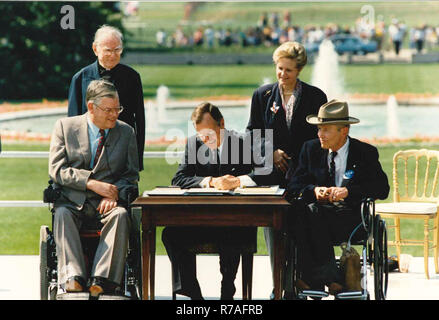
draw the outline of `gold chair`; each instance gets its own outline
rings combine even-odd
[[[429,249],[434,249],[434,254],[435,272],[438,273],[438,224],[439,220],[438,209],[438,204],[439,200],[437,187],[439,172],[439,151],[431,150],[421,149],[419,150],[413,150],[399,151],[394,154],[393,161],[393,203],[384,203],[376,204],[376,213],[381,215],[382,218],[394,218],[394,226],[387,226],[395,229],[395,240],[387,242],[390,245],[396,246],[398,261],[400,261],[401,251],[401,246],[424,246],[424,268],[427,279],[429,279],[428,262]],[[400,219],[420,219],[424,220],[424,240],[404,239],[401,238],[401,228]],[[433,230],[433,240],[430,241],[429,232]],[[433,219],[433,226],[431,229],[428,222]]]

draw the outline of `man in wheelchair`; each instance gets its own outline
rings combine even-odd
[[[359,123],[358,119],[349,116],[347,102],[332,100],[320,107],[318,115],[311,115],[307,117],[307,122],[318,126],[318,139],[311,140],[305,143],[300,154],[299,163],[294,175],[288,185],[288,199],[301,199],[302,206],[293,206],[291,226],[294,240],[297,246],[297,276],[296,285],[299,290],[321,290],[326,284],[330,294],[336,294],[342,291],[344,279],[337,266],[333,247],[334,243],[346,242],[354,229],[362,222],[361,213],[361,201],[366,198],[381,199],[387,198],[389,191],[389,186],[387,178],[378,159],[378,152],[375,147],[348,136],[351,124]],[[365,230],[359,228],[358,233]],[[299,203],[291,200],[293,204]]]
[[[88,86],[86,96],[88,112],[83,115],[61,119],[56,122],[51,140],[49,162],[49,175],[60,192],[54,204],[53,226],[57,257],[58,283],[65,292],[80,292],[88,290],[93,298],[103,293],[111,294],[122,281],[128,246],[130,219],[126,207],[128,203],[128,192],[137,186],[139,178],[136,139],[133,128],[121,121],[117,120],[118,116],[123,109],[119,104],[118,94],[113,84],[105,80],[94,80]],[[91,272],[89,280],[84,259],[79,231],[83,225],[91,223],[101,228],[99,242],[91,267]]]

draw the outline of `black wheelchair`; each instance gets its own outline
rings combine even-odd
[[[130,204],[138,197],[138,189],[133,188],[127,191],[127,196],[128,202],[124,204],[130,216],[131,222],[131,226],[128,249],[125,265],[125,270],[122,283],[120,287],[116,288],[114,295],[100,295],[99,300],[138,300],[142,299],[142,281],[141,258],[141,239],[140,235],[141,221],[141,213],[131,213]],[[80,300],[89,298],[89,292],[71,293],[62,293],[58,294],[59,288],[58,283],[56,245],[54,239],[53,233],[48,226],[42,225],[40,229],[39,256],[40,260],[40,300],[52,300],[63,299],[67,300],[76,299]],[[84,225],[80,231],[81,242],[88,271],[90,272],[91,266],[96,249],[99,242],[100,230],[94,225]],[[53,203],[60,197],[60,191],[50,179],[49,186],[44,191],[44,202],[47,203],[52,214],[52,225],[53,227],[54,211]]]
[[[374,199],[369,198],[363,200],[361,206],[361,214],[362,222],[352,232],[348,241],[348,245],[357,246],[363,246],[360,254],[361,264],[361,291],[351,291],[341,292],[335,295],[335,299],[340,300],[370,300],[370,294],[368,290],[368,274],[373,272],[374,288],[373,287],[375,300],[386,300],[388,284],[388,261],[387,234],[386,223],[380,216],[375,214],[375,203]],[[320,299],[328,297],[329,293],[325,291],[315,290],[299,290],[296,285],[297,277],[297,248],[295,246],[293,254],[293,278],[294,298],[305,301],[308,297],[314,299]],[[299,206],[298,208],[304,210],[305,202],[300,198],[296,198],[292,200],[292,204]],[[356,232],[360,231],[360,227],[364,229],[365,237],[355,237]],[[335,247],[342,243],[333,243]],[[337,259],[337,264],[340,265],[340,259]]]

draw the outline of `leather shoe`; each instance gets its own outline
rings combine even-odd
[[[311,288],[306,282],[301,279],[297,279],[296,284],[297,288],[300,290],[311,290]]]
[[[106,293],[110,293],[110,294],[114,292],[117,285],[112,283],[108,279],[101,277],[93,277],[91,280],[91,284],[89,287],[90,296],[94,298],[98,297],[105,292]]]
[[[73,292],[83,292],[83,287],[82,283],[84,283],[84,280],[83,282],[82,278],[76,276],[68,279],[65,284],[65,288],[66,292],[72,293]]]
[[[333,282],[328,285],[329,292],[331,295],[335,295],[339,293],[343,290],[343,286],[338,283],[334,282]]]
[[[198,289],[192,290],[178,290],[173,293],[177,294],[189,297],[192,300],[204,300],[204,299],[199,288]]]

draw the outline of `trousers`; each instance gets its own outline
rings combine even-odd
[[[332,204],[324,204],[315,202],[305,206],[303,211],[293,207],[291,212],[292,222],[290,225],[292,237],[296,244],[298,249],[298,268],[301,274],[302,279],[310,284],[313,283],[319,286],[334,282],[343,283],[343,278],[338,269],[335,261],[334,246],[348,240],[354,230],[361,222],[360,207],[338,207]],[[359,228],[354,235],[353,240],[365,238],[364,228]]]
[[[54,237],[56,245],[56,250],[58,262],[58,284],[64,284],[69,277],[78,276],[86,280],[88,278],[80,236],[80,231],[83,224],[92,221],[102,226],[100,238],[91,269],[90,277],[100,277],[105,278],[116,284],[121,283],[125,265],[125,261],[128,249],[129,229],[130,224],[128,212],[124,207],[117,207],[102,215],[96,211],[93,206],[86,202],[81,211],[72,206],[60,206],[55,208],[54,221]]]

